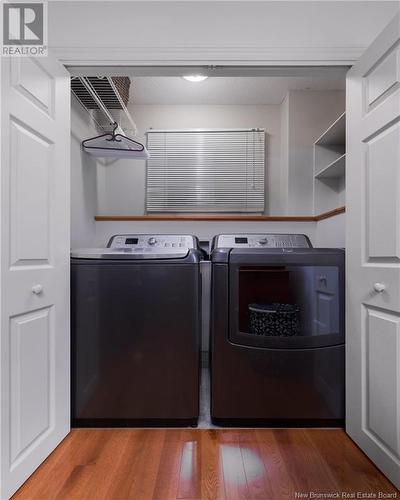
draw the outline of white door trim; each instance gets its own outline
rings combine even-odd
[[[191,65],[195,64],[208,65],[230,65],[235,64],[245,66],[251,65],[266,66],[319,66],[352,65],[361,55],[366,48],[359,46],[337,47],[243,47],[214,47],[210,46],[198,47],[155,46],[151,47],[97,47],[83,46],[79,47],[53,46],[52,51],[64,65],[130,65]]]

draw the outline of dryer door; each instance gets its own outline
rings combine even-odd
[[[307,249],[239,250],[233,249],[230,254],[229,267],[229,337],[231,342],[240,345],[276,349],[303,349],[338,345],[344,343],[344,251],[339,249]]]

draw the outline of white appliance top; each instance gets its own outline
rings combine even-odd
[[[215,244],[215,248],[311,248],[311,244],[308,238],[302,234],[275,234],[266,233],[262,234],[225,234],[217,236]]]
[[[132,234],[121,234],[112,236],[106,248],[84,248],[71,251],[71,256],[76,258],[97,259],[166,259],[181,258],[186,256],[190,249],[196,249],[197,245],[194,237],[187,235]]]

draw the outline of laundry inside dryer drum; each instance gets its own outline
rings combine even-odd
[[[300,309],[297,305],[276,303],[270,304],[249,304],[250,333],[257,335],[272,336],[278,336],[285,337],[297,335],[299,334],[300,323],[299,319]]]

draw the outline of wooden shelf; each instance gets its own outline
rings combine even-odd
[[[287,221],[304,222],[314,221],[314,216],[275,216],[253,215],[241,215],[227,214],[223,215],[209,214],[153,214],[149,215],[136,215],[96,216],[95,221],[270,221],[285,222]]]
[[[335,160],[321,170],[315,174],[315,178],[320,179],[330,179],[337,178],[341,177],[345,175],[345,160],[346,154],[343,154]]]
[[[142,222],[151,221],[236,221],[259,222],[315,222],[338,215],[345,212],[345,207],[343,206],[314,216],[281,216],[247,215],[226,215],[204,214],[175,214],[143,215],[99,215],[95,216],[95,221],[144,221]]]
[[[332,210],[327,211],[315,216],[315,220],[318,221],[324,220],[341,214],[345,213],[346,209],[345,206],[341,206]]]

